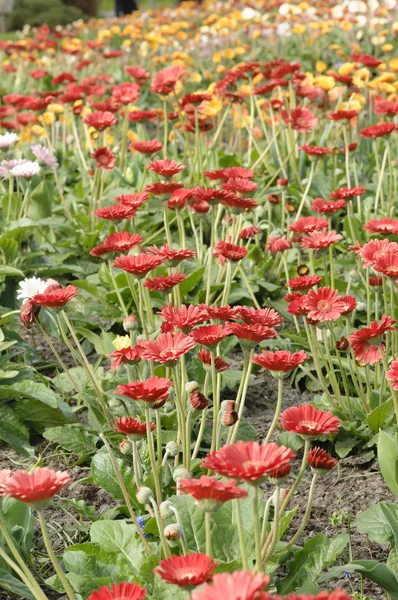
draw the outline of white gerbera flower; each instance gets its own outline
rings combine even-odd
[[[19,140],[19,136],[15,133],[8,132],[0,136],[0,148],[6,148],[8,147]]]
[[[48,281],[35,277],[25,279],[19,283],[19,289],[17,292],[17,298],[24,301],[29,299],[38,294],[44,292],[48,285]]]
[[[31,147],[32,152],[37,159],[45,163],[45,165],[54,170],[58,167],[58,162],[56,158],[50,150],[46,147],[42,145],[38,144]]]
[[[17,177],[30,178],[36,175],[40,172],[41,168],[38,162],[27,161],[23,164],[17,165],[11,169],[10,174]]]

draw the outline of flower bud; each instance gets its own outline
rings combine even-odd
[[[297,212],[297,208],[291,203],[288,201],[287,200],[285,207],[287,212],[291,214],[295,212]]]
[[[170,518],[174,515],[174,511],[172,509],[173,504],[169,501],[165,501],[160,504],[159,509],[159,513],[162,519],[165,519]]]
[[[275,484],[281,485],[286,480],[289,475],[291,470],[291,466],[290,464],[286,464],[281,467],[278,468],[273,470],[269,475],[270,479],[270,483],[277,485]]]
[[[276,182],[277,186],[282,188],[288,186],[289,182],[287,178],[278,178]]]
[[[276,205],[280,203],[280,199],[279,195],[275,194],[269,194],[267,198],[268,202],[272,205]]]
[[[129,315],[123,319],[123,326],[124,330],[128,333],[131,331],[133,331],[137,330],[138,326],[138,320],[136,316],[134,315]]]
[[[369,279],[369,283],[371,287],[378,287],[382,286],[382,277],[380,276],[370,276]]]
[[[120,452],[124,455],[130,455],[132,452],[132,448],[131,441],[127,439],[123,439],[119,444],[119,448]]]
[[[235,409],[236,404],[234,400],[227,400],[222,402],[220,410],[220,414],[222,419],[223,424],[228,427],[234,425],[238,420],[238,414]]]
[[[191,479],[192,477],[192,473],[187,469],[183,467],[178,467],[174,470],[173,474],[173,478],[176,483],[179,479]]]
[[[300,276],[304,276],[309,274],[310,272],[310,270],[308,266],[304,264],[300,264],[297,268],[297,274]]]
[[[171,441],[166,444],[166,452],[167,452],[169,456],[174,457],[178,455],[180,448],[179,450],[179,446],[175,441]]]
[[[195,381],[190,381],[185,384],[185,389],[188,394],[192,394],[194,392],[199,388],[199,384]]]
[[[195,390],[190,396],[190,400],[192,407],[196,410],[204,410],[208,405],[208,401],[204,394],[202,393],[198,390]]]
[[[336,349],[339,351],[346,351],[349,347],[349,342],[347,338],[343,337],[341,337],[336,343]]]
[[[40,307],[36,306],[31,300],[25,300],[21,306],[20,313],[20,323],[23,328],[28,330],[32,328],[35,319],[40,311]]]
[[[272,496],[271,503],[275,508],[276,502],[278,497],[277,494],[279,494],[279,506],[281,503],[286,497],[288,493],[288,489],[278,487],[275,490]]]
[[[183,530],[181,526],[177,523],[167,525],[164,529],[164,538],[170,541],[176,541],[180,540],[183,535]]]
[[[137,501],[141,504],[147,504],[154,497],[153,494],[152,490],[148,487],[141,487],[137,490],[136,495]]]

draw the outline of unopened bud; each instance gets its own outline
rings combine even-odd
[[[346,351],[349,347],[349,342],[347,338],[345,337],[341,337],[336,343],[336,349],[339,351]]]
[[[174,457],[178,455],[179,451],[179,446],[175,441],[171,441],[166,444],[166,452],[167,452],[169,456]]]
[[[290,473],[291,469],[291,465],[289,463],[278,468],[273,470],[269,475],[271,484],[272,483],[281,485],[286,478],[287,478]]]
[[[304,276],[309,274],[310,270],[308,266],[304,264],[300,264],[297,268],[297,274],[300,276]]]
[[[185,384],[185,389],[188,394],[192,394],[194,392],[199,388],[199,384],[195,381],[190,381]]]
[[[173,504],[169,501],[165,501],[160,504],[159,509],[159,513],[162,519],[166,519],[171,517],[174,515],[174,511],[172,509]]]
[[[284,488],[280,488],[279,485],[275,490],[272,496],[271,503],[274,507],[275,507],[277,499],[279,493],[279,507],[281,503],[285,499],[288,493],[288,490]]]
[[[269,194],[267,198],[268,202],[273,205],[276,205],[280,203],[280,199],[279,195],[275,194]]]
[[[152,490],[148,487],[141,487],[137,490],[136,495],[137,501],[141,504],[147,504],[154,497],[153,494]]]
[[[278,187],[284,187],[288,186],[289,182],[288,179],[284,178],[278,178],[276,182]]]
[[[222,421],[225,426],[229,427],[235,424],[238,420],[238,414],[235,409],[236,405],[235,400],[227,400],[222,402],[220,411],[222,416]]]
[[[196,389],[190,396],[190,400],[192,407],[196,410],[204,410],[208,405],[208,401],[204,394]]]
[[[124,455],[130,455],[132,452],[132,445],[130,440],[126,439],[123,439],[119,444],[119,448],[120,452]]]
[[[183,530],[181,526],[177,523],[167,525],[164,529],[164,536],[167,540],[172,541],[176,541],[180,540],[183,535]]]
[[[369,279],[369,283],[371,287],[380,287],[382,284],[382,277],[380,276],[370,276]]]
[[[123,326],[124,330],[128,333],[131,331],[133,331],[137,330],[138,326],[138,320],[136,316],[134,315],[129,315],[123,319]]]
[[[173,478],[176,483],[179,479],[191,479],[192,477],[192,473],[187,469],[183,467],[178,467],[174,470],[173,474]]]

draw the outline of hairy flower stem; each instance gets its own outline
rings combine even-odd
[[[34,585],[31,579],[27,577],[25,573],[8,555],[0,546],[0,557],[19,577],[26,586],[31,592],[35,600],[48,600],[47,596],[44,593],[41,589],[38,583],[34,579]]]
[[[211,451],[217,450],[218,448],[217,440],[218,436],[217,428],[219,415],[220,405],[220,401],[218,393],[217,378],[218,377],[216,368],[215,363],[215,357],[216,353],[212,350],[210,353],[211,357],[211,369],[212,385],[213,407],[213,421],[212,438]]]
[[[266,502],[264,511],[262,528],[261,537],[261,546],[263,547],[265,542],[268,523],[269,517],[270,508],[272,501],[272,496],[270,496]]]
[[[125,502],[131,518],[138,534],[139,535],[144,546],[149,555],[153,553],[140,527],[138,522],[128,493],[122,477],[116,460],[112,449],[104,434],[100,434],[100,438],[104,443],[112,463],[113,468],[120,488]]]
[[[125,105],[123,113],[122,138],[122,142],[120,162],[120,171],[123,175],[125,167],[125,161],[127,148],[128,134],[128,116],[129,110],[127,105]]]
[[[155,488],[156,498],[157,504],[160,505],[162,501],[162,494],[156,460],[155,453],[153,435],[150,424],[151,424],[151,411],[150,407],[145,407],[147,437],[148,449]]]
[[[37,511],[42,534],[45,547],[48,555],[53,565],[55,571],[57,575],[61,582],[66,594],[70,600],[76,600],[76,597],[71,586],[64,573],[59,563],[51,544],[46,525],[45,518],[41,509]]]
[[[275,497],[274,506],[274,519],[270,535],[272,534],[272,540],[269,548],[267,553],[264,558],[264,562],[267,563],[270,559],[276,547],[278,541],[279,535],[279,527],[280,519],[283,514],[282,508],[280,505],[281,489],[278,483],[275,488],[275,492],[274,499]]]
[[[128,316],[128,312],[120,291],[116,281],[112,266],[111,261],[108,262],[108,267],[112,283],[112,285],[116,294],[121,308],[126,318]]]
[[[283,380],[281,376],[278,380],[278,391],[277,402],[273,419],[268,432],[263,442],[263,445],[267,444],[271,439],[277,425],[282,406],[283,392]]]
[[[173,369],[173,378],[175,393],[177,415],[178,427],[178,434],[182,444],[183,458],[183,466],[187,468],[187,455],[189,451],[190,453],[189,447],[187,450],[186,432],[185,419],[185,407],[183,391],[180,385],[180,379],[177,365]]]
[[[207,268],[208,268],[206,294],[205,303],[209,304],[211,292],[212,270],[213,259],[216,229],[216,213],[215,206],[212,206],[211,211],[211,237],[208,257],[208,261]]]
[[[103,394],[97,382],[95,374],[92,367],[87,358],[82,348],[72,325],[69,319],[64,310],[62,310],[61,313],[65,322],[78,349],[82,359],[85,367],[98,398],[102,410],[108,426],[111,430],[113,425],[108,409],[104,400]]]
[[[261,542],[261,528],[259,514],[260,508],[259,485],[252,485],[253,503],[253,526],[255,546],[256,558],[256,563],[255,568],[256,572],[260,572],[262,563]]]
[[[154,498],[152,497],[148,500],[150,500],[158,527],[160,540],[163,551],[165,557],[170,557],[171,553],[169,545],[164,535],[164,523],[161,517],[158,506]]]
[[[163,114],[164,132],[163,153],[163,158],[167,158],[168,133],[168,121],[167,104],[167,100],[165,95],[163,98]]]
[[[308,196],[312,182],[315,170],[316,161],[312,161],[311,164],[309,176],[307,184],[305,189],[298,209],[296,215],[296,220],[298,220],[305,205],[306,200]]]
[[[245,404],[246,396],[250,379],[253,363],[251,362],[254,352],[252,348],[249,353],[248,362],[245,375],[242,371],[242,377],[244,377],[244,383],[241,396],[238,403],[237,401],[235,410],[238,410],[238,419],[232,429],[230,439],[227,443],[233,444],[237,435]]]
[[[388,381],[388,383],[390,390],[392,396],[395,414],[397,425],[398,423],[398,395],[396,391],[395,391],[391,382],[392,381]],[[387,357],[382,345],[380,343],[379,347],[379,351],[381,356],[384,369],[385,373],[387,373],[388,367],[388,362]]]
[[[240,548],[242,559],[242,566],[244,570],[249,570],[249,565],[247,555],[245,534],[242,520],[240,500],[234,500],[235,507],[236,511],[236,518],[238,533]]]
[[[206,542],[205,551],[206,555],[207,555],[211,557],[212,556],[211,543],[211,513],[207,510],[204,514],[205,520],[205,536]]]
[[[315,487],[319,474],[317,471],[314,471],[309,493],[306,510],[304,516],[303,520],[301,524],[296,533],[285,547],[284,550],[285,552],[289,550],[296,542],[300,537],[307,525],[310,517],[313,501]]]

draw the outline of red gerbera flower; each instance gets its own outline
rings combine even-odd
[[[369,327],[365,327],[352,334],[349,339],[354,352],[355,358],[364,364],[370,364],[372,365],[381,361],[380,346],[384,352],[383,336],[388,331],[396,330],[395,329],[394,325],[396,321],[389,316],[383,315],[380,325],[378,324],[377,320],[373,321]]]
[[[341,301],[345,303],[346,307],[342,314],[344,317],[354,311],[357,306],[357,301],[355,297],[349,295],[345,295],[345,296],[340,297]]]
[[[152,360],[170,367],[175,366],[179,359],[196,345],[193,338],[180,332],[174,335],[170,332],[160,334],[156,340],[148,340],[140,342],[142,346],[141,357],[145,360]]]
[[[384,62],[380,59],[375,58],[374,56],[362,53],[354,53],[350,56],[354,61],[358,62],[363,65],[370,68],[375,68],[383,63]]]
[[[287,240],[285,235],[281,236],[274,236],[270,235],[266,244],[266,248],[271,254],[275,254],[279,252],[283,252],[292,247],[291,241]]]
[[[242,229],[239,235],[239,239],[243,240],[245,239],[249,239],[255,236],[256,235],[261,233],[261,229],[255,226],[249,226],[243,229]]]
[[[192,600],[262,600],[267,598],[267,594],[262,593],[268,585],[270,580],[269,576],[262,573],[254,574],[248,571],[236,571],[232,573],[224,573],[216,574],[213,578],[212,585],[209,585],[198,591],[193,592],[192,596]]]
[[[4,496],[13,498],[25,503],[35,505],[37,509],[42,509],[54,495],[58,494],[61,489],[69,483],[70,477],[67,472],[57,471],[47,468],[42,468],[38,467],[34,471],[28,472],[21,470],[13,472],[7,477],[3,479],[0,489],[0,494]]]
[[[229,191],[225,190],[221,190],[214,188],[199,187],[191,188],[191,193],[193,200],[201,201],[205,201],[211,205],[218,204],[227,200],[232,200],[235,198],[235,194]]]
[[[398,234],[398,220],[389,218],[384,218],[380,219],[372,219],[367,222],[363,227],[363,229],[372,233],[373,234]]]
[[[128,583],[124,582],[119,584],[113,583],[111,591],[106,585],[93,592],[86,600],[143,600],[146,594],[146,590],[136,583]]]
[[[309,360],[309,356],[302,350],[298,352],[292,353],[289,351],[277,350],[279,351],[264,351],[260,354],[255,354],[253,357],[252,362],[274,373],[288,373],[307,360]]]
[[[315,437],[326,434],[337,433],[342,422],[330,412],[320,410],[309,404],[302,404],[302,405],[291,407],[285,410],[281,415],[280,419],[282,428],[287,431],[305,436]]]
[[[314,217],[311,216],[307,217],[302,217],[293,223],[289,226],[289,230],[299,234],[306,234],[315,231],[321,230],[328,227],[328,220],[324,218],[320,217]]]
[[[200,306],[188,305],[190,306],[182,305],[179,307],[170,304],[166,307],[163,307],[159,313],[162,318],[167,322],[187,333],[195,326],[207,320],[207,312]]]
[[[95,215],[100,218],[103,218],[109,220],[113,220],[117,221],[127,219],[131,219],[135,216],[136,212],[136,208],[127,206],[113,205],[114,206],[109,206],[98,209],[95,211]]]
[[[168,158],[151,162],[147,166],[148,169],[156,173],[160,176],[167,178],[170,178],[177,174],[181,172],[185,169],[185,165],[180,164],[175,161]]]
[[[235,177],[237,178],[229,178],[226,182],[221,184],[221,187],[225,190],[235,193],[247,194],[256,191],[258,187],[258,185],[246,178],[241,178]]]
[[[394,279],[398,278],[398,251],[387,251],[386,253],[380,254],[376,256],[372,264],[374,270],[381,273],[387,277]]]
[[[145,381],[136,380],[125,385],[118,385],[114,393],[124,396],[135,401],[143,401],[149,403],[155,403],[157,404],[167,399],[169,395],[169,389],[173,384],[172,380],[155,376],[145,380]]]
[[[193,258],[196,254],[196,252],[188,248],[181,249],[175,250],[171,248],[165,243],[161,248],[157,248],[157,246],[153,246],[146,248],[145,252],[153,255],[162,256],[166,265],[173,267],[177,266],[180,262],[184,260]]]
[[[125,72],[131,77],[136,80],[140,83],[144,83],[142,82],[150,78],[150,73],[148,72],[144,69],[140,67],[136,66],[129,66],[129,65],[124,67]]]
[[[201,348],[198,352],[197,356],[202,363],[207,366],[211,366],[211,355],[210,351],[206,348]],[[215,367],[217,372],[221,372],[230,368],[230,364],[218,356],[214,356],[214,361]]]
[[[386,378],[387,380],[392,382],[392,386],[394,390],[398,390],[398,358],[391,362],[391,363],[387,372],[386,373]]]
[[[276,338],[276,331],[266,326],[259,324],[250,325],[238,323],[229,323],[228,326],[231,331],[239,340],[242,347],[247,347],[252,348],[260,342],[266,339]]]
[[[317,124],[318,120],[312,111],[305,107],[298,107],[291,110],[289,115],[283,108],[280,112],[283,120],[286,124],[291,126],[295,130],[302,133],[310,132]]]
[[[293,294],[286,295],[284,298],[289,304],[287,311],[290,314],[296,316],[307,314],[308,310],[306,302],[307,298],[306,295],[301,295],[297,292],[297,296],[293,297]]]
[[[302,291],[307,290],[313,287],[322,281],[322,277],[315,275],[311,276],[307,275],[291,278],[285,285],[291,289],[297,291]]]
[[[330,199],[351,199],[357,196],[363,195],[367,191],[362,187],[358,186],[352,188],[344,187],[334,191],[330,195]]]
[[[307,249],[312,249],[318,251],[327,248],[331,246],[342,239],[343,239],[343,235],[337,234],[335,230],[328,231],[327,229],[323,229],[319,231],[313,231],[306,236],[302,238],[301,243],[301,247]]]
[[[182,556],[175,555],[160,561],[159,566],[153,571],[159,574],[162,579],[177,586],[190,589],[208,582],[212,579],[213,573],[218,564],[210,557],[201,553],[193,553]]]
[[[137,436],[146,436],[146,423],[132,417],[122,417],[115,422],[116,427],[115,431],[117,431],[126,435]],[[150,427],[152,432],[155,430],[156,426],[155,422],[151,422]]]
[[[156,196],[161,196],[166,194],[170,195],[177,190],[183,188],[183,183],[179,182],[166,181],[158,182],[151,184],[146,185],[145,190],[146,191]]]
[[[172,92],[177,82],[182,76],[184,73],[184,68],[180,66],[171,66],[166,68],[155,74],[150,88],[151,92],[158,93],[164,95],[166,95]]]
[[[91,156],[96,162],[96,168],[101,169],[108,170],[112,170],[116,162],[116,157],[110,149],[106,147],[99,147]]]
[[[346,305],[342,299],[337,296],[337,291],[328,287],[324,287],[317,290],[311,289],[305,297],[305,305],[308,312],[308,317],[313,320],[318,322],[333,321],[337,320],[345,310]]]
[[[104,240],[102,244],[93,248],[89,253],[93,256],[99,256],[111,252],[127,252],[142,242],[142,237],[138,234],[131,234],[126,231],[111,234]]]
[[[307,456],[309,465],[315,470],[324,471],[328,471],[332,469],[336,466],[337,460],[334,458],[327,452],[325,450],[318,447],[314,447],[309,451]]]
[[[228,167],[221,170],[222,174],[222,179],[226,180],[231,178],[250,179],[254,178],[254,170],[249,168],[241,167]]]
[[[325,214],[332,214],[336,212],[345,208],[346,204],[344,199],[340,199],[335,201],[327,201],[321,198],[314,199],[310,208],[313,211]]]
[[[364,267],[372,266],[378,258],[385,255],[389,253],[398,253],[398,244],[395,242],[391,242],[387,239],[372,239],[361,247],[359,249],[358,253],[364,261],[363,263]]]
[[[118,256],[112,265],[131,274],[138,278],[142,278],[162,263],[163,261],[162,257],[143,254],[137,254],[139,255]]]
[[[107,111],[95,111],[87,116],[83,121],[83,123],[97,130],[102,131],[112,126],[117,122],[117,118],[111,112]]]
[[[241,196],[238,196],[234,194],[234,195],[222,201],[222,204],[232,209],[231,212],[239,214],[243,212],[247,212],[254,209],[257,205],[256,201],[250,198],[246,198]]]
[[[273,308],[255,309],[254,307],[240,306],[235,306],[235,313],[233,318],[240,319],[245,323],[250,325],[259,324],[266,326],[270,328],[281,326],[284,321],[282,316]]]
[[[242,246],[241,246],[224,241],[221,240],[215,244],[214,249],[214,255],[229,260],[233,262],[237,262],[243,259],[247,254],[248,250]]]
[[[133,104],[138,98],[140,89],[138,84],[134,83],[126,82],[122,82],[112,88],[112,98],[117,102],[123,105]]]
[[[117,368],[122,364],[129,364],[133,362],[138,362],[141,358],[140,352],[141,350],[141,346],[139,342],[137,345],[133,347],[123,348],[116,350],[108,355],[109,357],[114,359],[111,366],[111,370],[115,370]]]
[[[370,126],[360,131],[360,135],[364,138],[368,138],[375,139],[379,137],[383,137],[388,135],[392,133],[392,132],[396,130],[396,125],[393,123],[381,123],[379,124]]]
[[[374,111],[376,114],[381,114],[394,115],[398,114],[398,102],[380,99],[376,101],[376,103]]]
[[[225,483],[214,477],[210,477],[203,475],[198,479],[179,479],[179,488],[181,493],[189,495],[193,497],[204,511],[215,512],[223,503],[233,499],[244,498],[248,495],[245,489],[236,486],[236,481],[232,480]]]
[[[338,111],[328,113],[327,118],[334,121],[346,120],[350,120],[357,116],[358,112],[355,110],[336,110]]]
[[[144,283],[144,286],[153,291],[157,291],[169,293],[172,289],[186,279],[186,275],[179,272],[165,276],[161,276],[152,278],[148,278]]]
[[[72,298],[78,294],[78,290],[74,285],[69,285],[65,288],[60,288],[47,292],[46,291],[43,293],[34,295],[31,300],[34,305],[47,307],[48,308],[59,308],[65,306]]]
[[[212,348],[218,345],[226,336],[230,335],[231,331],[228,325],[225,326],[221,325],[205,325],[191,331],[191,336],[198,344]]]
[[[302,144],[304,145],[299,146],[299,149],[306,153],[309,156],[315,156],[319,157],[331,154],[333,153],[333,150],[329,148],[325,147],[312,146],[307,144]]]
[[[206,311],[208,319],[219,321],[226,321],[232,318],[235,314],[235,308],[231,308],[230,305],[221,306],[219,307],[215,304],[212,306],[204,304],[200,306]]]
[[[153,154],[157,152],[163,148],[163,144],[158,140],[154,139],[155,140],[148,140],[132,142],[129,147],[138,152],[142,154],[148,155]]]
[[[141,191],[143,192],[129,194],[125,194],[115,197],[115,200],[122,205],[136,210],[142,206],[149,197],[148,191]]]
[[[249,483],[261,483],[268,474],[275,469],[291,462],[295,457],[293,451],[283,446],[279,446],[275,443],[269,443],[261,446],[258,442],[246,442],[240,441],[235,444],[224,446],[219,450],[209,453],[201,464],[202,468],[207,468],[217,473],[222,476],[238,478]]]
[[[128,121],[133,122],[142,122],[148,120],[153,120],[159,117],[159,111],[154,109],[155,110],[134,110],[129,112],[128,115]]]

